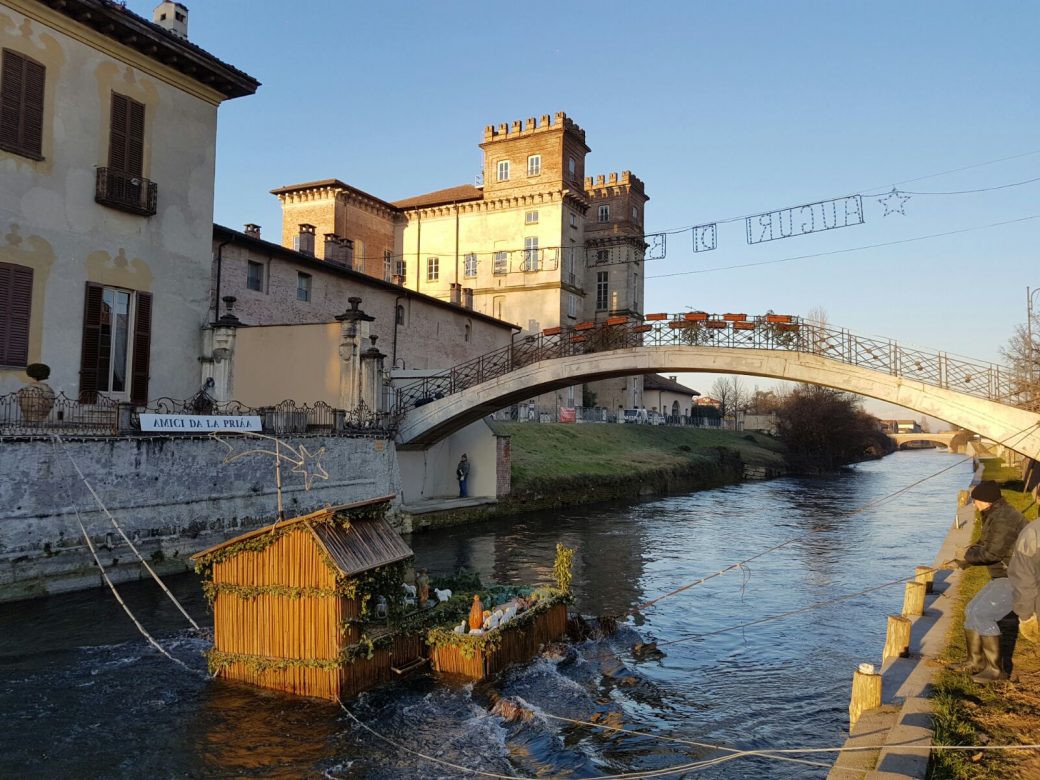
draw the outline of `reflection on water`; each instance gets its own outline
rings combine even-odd
[[[953,457],[933,450],[901,453],[837,477],[775,480],[626,505],[577,508],[416,535],[410,540],[420,563],[436,574],[470,567],[496,583],[549,581],[557,541],[575,547],[575,608],[588,615],[615,614],[796,536],[799,540],[637,614],[614,635],[581,643],[573,650],[552,649],[533,663],[477,688],[422,678],[369,694],[350,706],[379,732],[414,750],[499,775],[584,777],[668,767],[723,756],[711,749],[559,722],[553,716],[590,720],[696,742],[751,747],[840,744],[845,733],[849,680],[857,663],[880,660],[887,614],[901,603],[901,588],[886,589],[788,619],[663,646],[668,640],[724,629],[912,574],[914,565],[930,562],[952,518],[955,492],[969,480],[970,464],[958,466],[891,502],[851,515],[847,514],[954,462]],[[107,592],[96,591],[0,607],[0,761],[5,777],[362,777],[367,778],[458,777],[460,772],[393,750],[353,725],[336,706],[184,674],[146,646]],[[141,583],[121,587],[134,613],[179,657],[201,671],[206,640],[182,631],[183,620],[153,585]],[[697,771],[697,777],[824,778],[827,769],[755,758],[733,761]],[[206,616],[196,578],[184,575],[170,583],[197,619]],[[533,714],[511,722],[489,712],[498,695],[508,696]],[[661,641],[665,655],[634,660],[631,645],[652,640]]]

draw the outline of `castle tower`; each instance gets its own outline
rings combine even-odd
[[[579,192],[584,178],[585,156],[591,151],[585,142],[585,131],[562,112],[557,112],[554,116],[542,115],[539,121],[532,117],[523,122],[516,120],[509,124],[485,126],[484,141],[480,146],[484,153],[483,175],[485,199],[543,191],[568,186]]]

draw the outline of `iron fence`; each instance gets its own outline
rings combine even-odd
[[[890,339],[859,336],[845,330],[787,315],[710,314],[703,312],[688,312],[680,315],[652,314],[641,319],[614,316],[603,321],[580,323],[571,327],[551,328],[437,374],[397,388],[394,408],[401,413],[541,361],[636,347],[683,346],[759,349],[808,353],[845,363],[1014,406],[1030,406],[1030,388],[1006,366],[937,352],[905,347]]]
[[[300,434],[319,434],[345,436],[393,436],[400,420],[398,413],[373,411],[363,404],[352,411],[338,410],[326,403],[301,404],[289,399],[270,406],[251,407],[236,401],[220,403],[203,391],[188,399],[158,398],[139,409],[100,395],[91,403],[83,403],[62,393],[56,394],[45,385],[29,385],[19,391],[0,396],[0,436],[22,437],[58,434],[92,436],[135,435],[141,432],[140,415],[144,413],[163,414],[235,416],[260,416],[263,432],[275,435]]]
[[[46,385],[28,385],[20,390],[0,397],[0,436],[45,436],[53,434],[112,435],[119,433],[118,404],[114,401],[100,396],[94,403],[80,403],[78,399],[68,397],[63,393],[56,394]]]

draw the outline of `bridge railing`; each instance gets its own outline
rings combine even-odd
[[[400,413],[469,388],[540,361],[645,346],[689,346],[778,350],[813,354],[848,364],[1015,406],[1029,406],[1029,387],[1009,368],[996,364],[903,346],[890,339],[859,336],[847,330],[789,315],[710,314],[705,312],[687,312],[679,315],[649,314],[642,318],[612,317],[602,321],[579,323],[573,326],[549,328],[433,376],[396,388],[396,411]]]

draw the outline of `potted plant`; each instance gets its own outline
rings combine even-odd
[[[53,389],[44,381],[50,376],[50,368],[46,364],[34,363],[27,366],[26,373],[34,382],[18,390],[18,401],[23,420],[31,422],[39,422],[47,419],[54,405],[55,395]]]

